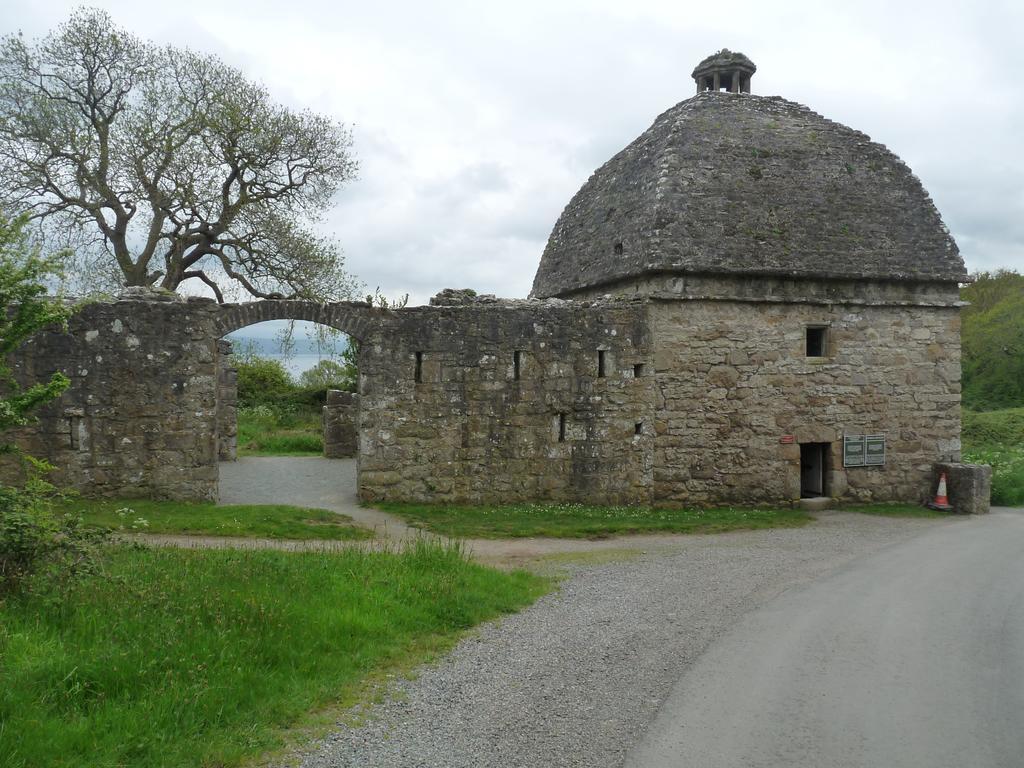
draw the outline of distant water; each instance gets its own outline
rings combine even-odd
[[[234,353],[241,353],[250,350],[263,357],[281,361],[292,376],[297,378],[301,373],[313,367],[320,361],[326,359],[332,359],[337,360],[337,356],[331,354],[329,349],[317,351],[315,342],[307,339],[295,339],[295,349],[293,353],[287,356],[281,354],[280,345],[275,340],[262,338],[239,337],[234,335],[227,337],[232,343]],[[342,343],[338,348],[339,353],[344,347]]]
[[[319,362],[324,359],[333,359],[329,356],[324,356],[313,353],[305,353],[303,354],[295,354],[287,358],[282,357],[280,354],[265,356],[281,360],[293,377],[297,377],[303,372],[313,367]]]

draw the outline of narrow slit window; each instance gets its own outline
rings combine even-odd
[[[414,379],[415,383],[422,383],[422,374],[423,352],[417,351],[415,354],[415,366]]]
[[[606,350],[598,350],[598,366],[597,377],[602,378],[606,376]]]
[[[810,326],[806,328],[806,357],[824,357],[828,355],[827,344],[828,338],[827,327],[823,326]]]
[[[67,418],[68,424],[69,446],[72,450],[77,450],[80,448],[79,435],[79,419],[75,416]]]
[[[624,250],[622,242],[618,242],[614,244],[613,249],[615,255],[622,255]]]
[[[558,414],[557,425],[558,423],[558,442],[565,442],[566,436],[566,415],[564,412]]]
[[[634,434],[638,436],[642,435],[643,427],[643,422],[636,422],[635,427]]]
[[[521,372],[522,352],[517,350],[513,354],[513,368],[514,380],[521,380]]]
[[[644,364],[640,363],[636,363],[633,367],[634,378],[641,378],[644,374]]]

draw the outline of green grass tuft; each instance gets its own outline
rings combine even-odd
[[[165,768],[236,765],[282,745],[288,728],[309,726],[319,709],[349,705],[367,692],[366,682],[405,668],[448,646],[466,629],[491,617],[520,609],[548,589],[549,582],[524,572],[503,573],[471,563],[458,548],[420,543],[398,554],[347,551],[335,554],[265,551],[116,548],[110,552],[105,577],[95,576],[70,587],[62,598],[36,591],[0,604],[0,765],[10,768],[45,766]]]
[[[923,518],[948,517],[950,513],[928,508],[918,504],[902,503],[869,503],[867,504],[844,504],[839,507],[842,511],[859,513],[871,515],[892,517]]]
[[[323,451],[321,409],[317,406],[278,408],[264,405],[250,408],[240,408],[238,412],[238,454],[244,456],[307,455],[320,455]]]
[[[643,507],[602,507],[577,504],[525,504],[486,506],[464,506],[388,503],[374,505],[385,511],[401,516],[411,524],[442,535],[460,538],[505,538],[528,537],[597,538],[613,535],[650,532],[707,533],[775,527],[790,527],[803,525],[814,519],[802,509],[743,508],[675,509],[658,509]]]
[[[231,505],[219,506],[212,503],[194,503],[175,501],[133,500],[100,500],[76,499],[57,503],[57,511],[80,516],[88,524],[132,533],[173,534],[327,540],[354,540],[372,538],[373,532],[354,525],[350,517],[324,509],[314,509],[285,505]]]

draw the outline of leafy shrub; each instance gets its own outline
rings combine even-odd
[[[69,577],[94,566],[95,542],[102,536],[84,529],[78,520],[54,515],[47,502],[54,488],[42,479],[50,465],[23,455],[4,432],[31,423],[34,409],[58,397],[69,385],[69,379],[60,372],[53,372],[47,380],[27,384],[16,379],[9,366],[10,356],[19,350],[30,337],[44,327],[65,325],[71,308],[62,301],[47,297],[46,282],[59,275],[59,264],[56,258],[44,258],[28,239],[26,217],[8,219],[0,215],[0,436],[0,454],[15,454],[24,465],[28,478],[23,488],[0,485],[0,595],[15,591],[41,570],[57,576],[51,583],[67,584]]]
[[[0,595],[18,591],[34,576],[43,576],[45,585],[65,587],[78,575],[95,572],[99,564],[100,546],[108,536],[106,532],[84,526],[80,518],[69,515],[58,515],[53,512],[49,500],[55,489],[37,475],[30,479],[24,488],[0,487]]]
[[[328,359],[323,359],[300,375],[299,384],[309,390],[316,390],[339,389],[347,391],[355,391],[355,369],[353,365]]]
[[[1024,407],[996,411],[978,412],[963,410],[962,438],[965,448],[985,446],[1024,446]]]
[[[963,403],[969,407],[980,411],[1024,406],[1024,276],[1008,270],[1000,270],[993,273],[980,273],[973,276],[976,281],[961,290],[961,298],[971,303],[962,310]]]
[[[44,258],[30,242],[26,216],[8,220],[0,213],[0,432],[31,423],[33,410],[59,396],[70,384],[68,378],[59,371],[52,373],[49,380],[37,382],[26,387],[14,377],[9,366],[10,355],[20,348],[37,331],[48,326],[65,325],[71,309],[61,301],[47,298],[46,282],[60,273],[57,258]],[[0,452],[10,453],[16,450],[13,444],[0,442]]]
[[[237,362],[238,402],[241,407],[248,407],[266,404],[275,404],[294,395],[297,388],[290,374],[279,360],[249,354],[244,356]]]

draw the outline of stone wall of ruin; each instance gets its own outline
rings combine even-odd
[[[831,444],[830,495],[864,499],[917,501],[929,491],[932,463],[960,459],[959,306],[935,293],[931,302],[783,301],[687,297],[598,301],[508,301],[463,297],[437,306],[384,310],[357,303],[323,305],[271,302],[221,307],[209,300],[143,297],[88,305],[72,318],[68,332],[42,334],[18,361],[18,374],[30,382],[61,368],[73,385],[20,439],[25,448],[59,467],[53,479],[93,495],[213,499],[217,492],[217,462],[231,438],[231,387],[218,338],[252,322],[290,316],[323,322],[359,338],[358,476],[360,497],[366,501],[511,502],[536,500],[642,504],[789,501],[799,496],[799,443]],[[885,466],[842,469],[843,434],[885,434],[888,454]],[[820,359],[805,356],[806,326],[828,327],[828,354]]]
[[[358,425],[359,395],[354,393],[336,390],[328,390],[326,394],[326,402],[322,409],[323,454],[325,458],[355,458],[357,454],[359,440]]]
[[[217,342],[218,359],[217,420],[217,448],[219,461],[237,461],[238,435],[237,427],[238,405],[238,373],[233,361],[231,342],[222,339]]]
[[[56,468],[50,478],[55,484],[75,487],[92,496],[121,497],[165,497],[189,499],[216,499],[217,490],[217,336],[210,333],[210,302],[203,300],[163,300],[130,300],[85,305],[71,318],[67,332],[40,333],[15,360],[15,375],[28,382],[48,377],[54,370],[62,370],[72,381],[63,397],[41,410],[39,422],[20,431],[19,443],[32,455],[49,460]]]
[[[544,500],[639,503],[650,501],[653,447],[650,382],[635,372],[652,361],[642,303],[619,301],[605,305],[558,302],[482,302],[387,311],[356,303],[322,305],[276,302],[220,307],[210,300],[141,295],[110,303],[90,303],[72,318],[67,333],[42,333],[18,360],[19,375],[27,382],[61,369],[73,379],[69,392],[42,412],[39,424],[23,431],[19,441],[29,451],[59,467],[52,479],[96,496],[144,496],[201,499],[217,498],[217,455],[224,458],[232,407],[223,394],[233,389],[218,339],[228,332],[254,322],[288,316],[321,321],[360,338],[359,480],[361,497],[368,500],[505,501]]]
[[[364,499],[500,502],[543,500],[601,503],[648,503],[651,499],[653,463],[652,380],[647,377],[652,359],[643,303],[623,301],[595,304],[524,302],[475,302],[460,306],[410,308],[394,312],[394,326],[360,345],[360,441],[358,457],[360,496]]]

